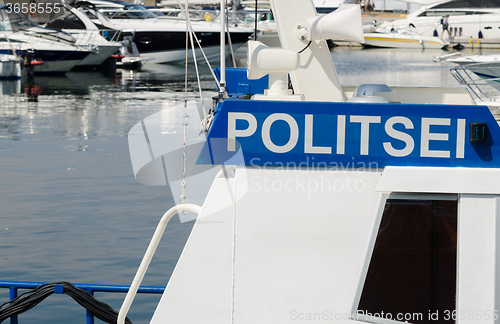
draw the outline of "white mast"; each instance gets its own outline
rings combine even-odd
[[[225,0],[221,0],[220,11],[221,9],[221,19],[220,42],[220,67],[221,71],[220,88],[220,92],[219,96],[223,98],[227,97],[226,96],[225,77],[225,25],[226,21],[225,4]]]

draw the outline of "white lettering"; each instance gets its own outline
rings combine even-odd
[[[297,143],[299,136],[299,129],[297,123],[293,117],[287,114],[279,113],[275,113],[267,117],[263,124],[262,129],[262,138],[263,142],[267,149],[275,153],[284,153],[288,152],[294,148]],[[290,129],[290,137],[287,143],[282,146],[278,146],[273,143],[270,137],[270,130],[273,123],[278,120],[283,120],[289,125]]]
[[[381,123],[381,116],[350,116],[350,122],[353,123],[358,122],[356,123],[361,123],[360,142],[360,155],[369,155],[369,127],[370,123]]]
[[[313,115],[307,114],[305,116],[305,153],[331,154],[332,150],[331,147],[329,147],[313,146]]]
[[[394,148],[390,142],[384,142],[383,146],[386,152],[390,155],[398,157],[403,157],[411,154],[414,148],[414,140],[410,135],[400,131],[393,129],[394,124],[399,123],[403,124],[406,129],[412,129],[414,128],[413,124],[409,118],[397,116],[388,119],[385,125],[385,130],[388,135],[395,139],[401,140],[406,144],[404,148],[399,150]]]
[[[228,151],[235,151],[236,137],[248,137],[254,134],[257,128],[257,123],[256,119],[252,114],[248,113],[242,113],[228,112]],[[236,130],[236,120],[246,120],[249,124],[247,128],[243,130]]]
[[[429,143],[431,140],[438,141],[448,141],[449,133],[430,133],[430,125],[435,125],[450,126],[450,118],[422,118],[421,137],[421,157],[433,157],[450,158],[450,151],[432,150],[429,149]]]
[[[346,116],[344,115],[340,115],[338,116],[337,125],[337,142],[336,153],[340,155],[341,154],[345,154],[345,130]]]
[[[457,122],[457,133],[456,154],[456,158],[464,158],[465,148],[465,140],[466,124],[466,120],[464,119],[458,119]]]

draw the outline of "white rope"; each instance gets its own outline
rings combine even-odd
[[[179,196],[179,201],[183,204],[188,203],[188,198],[186,194],[186,186],[187,188],[186,179],[187,152],[187,118],[189,117],[187,114],[187,88],[188,82],[187,78],[188,74],[187,72],[188,68],[188,61],[189,39],[189,18],[187,15],[186,22],[186,37],[185,54],[186,52],[185,61],[185,83],[184,96],[185,94],[184,103],[183,128],[183,140],[182,144],[183,150],[182,173],[183,176],[181,184],[181,188],[182,192],[180,198]],[[186,8],[188,5],[188,0],[186,0]]]
[[[208,131],[211,124],[213,120],[213,114],[208,114],[205,108],[201,86],[201,82],[199,72],[196,55],[194,42],[193,39],[195,39],[202,53],[218,87],[220,88],[220,84],[216,77],[210,64],[202,48],[191,24],[189,14],[187,10],[188,7],[186,2],[186,7],[184,8],[180,1],[181,0],[177,0],[179,5],[186,17],[187,28],[187,32],[189,35],[189,39],[191,44],[193,59],[195,67],[197,79],[203,114],[203,119],[200,125],[200,134]],[[186,79],[187,77],[187,52],[188,50],[186,45]],[[187,92],[187,87],[185,91]],[[187,78],[186,83],[187,85]]]
[[[197,44],[200,49],[203,56],[208,66],[217,85],[220,89],[220,84],[218,79],[217,78],[209,61],[195,33],[193,33],[194,38]],[[180,1],[181,0],[177,0],[178,4],[179,4],[180,8],[186,16],[188,15],[187,10],[185,10]]]

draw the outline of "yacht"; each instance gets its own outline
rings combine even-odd
[[[498,34],[500,26],[500,2],[493,0],[480,0],[476,1],[464,0],[452,0],[438,3],[423,7],[410,14],[406,18],[387,22],[381,25],[381,28],[389,29],[399,29],[413,27],[416,29],[417,33],[423,36],[441,36],[442,29],[441,22],[442,17],[449,15],[449,29],[451,37],[476,38],[499,38]],[[446,33],[443,36],[449,37]]]
[[[438,37],[428,36],[423,36],[411,31],[401,29],[396,31],[388,33],[382,33],[376,32],[368,33],[364,33],[364,39],[363,46],[374,47],[397,48],[408,48],[431,49],[444,49],[449,46],[449,42]]]
[[[63,5],[67,11],[63,14],[58,16],[47,22],[42,26],[51,29],[59,29],[72,35],[75,40],[74,44],[83,47],[87,47],[92,53],[76,65],[79,66],[96,66],[100,65],[113,54],[117,53],[122,46],[122,42],[111,41],[105,38],[101,33],[100,27],[105,27],[108,33],[112,31],[114,26],[108,21],[100,22],[99,27],[87,16],[83,10],[64,4]]]
[[[315,7],[318,14],[326,14],[331,12],[335,10],[339,7],[339,5],[343,3],[343,0],[313,0],[313,3]]]
[[[156,63],[169,63],[182,62],[186,55],[185,46],[186,20],[181,17],[175,18],[163,15],[156,11],[149,10],[143,6],[117,0],[91,0],[90,2],[110,19],[116,29],[121,30],[118,40],[122,40],[126,36],[131,35],[141,55],[145,57],[154,57]],[[192,27],[204,51],[208,58],[218,57],[220,40],[220,23],[212,21],[191,21]],[[235,49],[248,41],[249,36],[253,33],[252,29],[236,27],[229,27],[233,49]],[[203,59],[201,51],[197,48],[195,57]],[[188,57],[192,60],[192,53],[188,52]]]
[[[34,66],[34,73],[64,73],[70,70],[89,55],[90,51],[88,48],[80,47],[74,45],[75,40],[71,35],[61,31],[41,28],[31,23],[23,14],[7,13],[5,5],[0,5],[0,54],[14,54],[20,57],[25,57],[29,51],[34,53],[35,57],[43,61],[43,64]]]
[[[33,52],[36,58],[41,60],[43,64],[34,66],[34,73],[54,73],[58,74],[67,72],[76,66],[80,62],[92,53],[87,49],[40,38],[35,36],[11,32],[0,32],[0,54],[12,54],[14,53],[20,57],[25,57],[28,52]]]

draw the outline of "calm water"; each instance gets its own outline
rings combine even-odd
[[[130,284],[159,220],[164,212],[175,204],[169,187],[152,187],[139,184],[134,178],[128,150],[127,133],[132,126],[147,116],[182,102],[184,95],[184,66],[146,65],[145,71],[114,76],[106,76],[98,72],[71,72],[62,77],[36,77],[35,84],[39,93],[38,102],[28,102],[21,82],[0,82],[0,174],[0,280],[63,281],[82,283]],[[442,51],[427,51],[337,48],[332,53],[341,82],[347,85],[366,83],[385,83],[391,85],[426,86],[459,86],[449,72],[450,64],[433,62],[433,57],[447,53]],[[192,227],[192,222],[182,223],[175,217],[169,225],[143,283],[147,285],[166,285]],[[85,311],[66,295],[53,295],[29,312],[20,316],[20,323],[85,323]],[[133,304],[129,316],[134,323],[148,323],[160,296],[147,297],[139,296]],[[215,86],[206,67],[201,69],[203,94],[208,98],[215,94]],[[118,310],[124,297],[97,293],[97,297]],[[189,98],[197,98],[197,84],[189,82]],[[7,291],[0,291],[0,304],[8,300]],[[174,131],[181,131],[182,121],[174,125]],[[195,81],[194,70],[190,69],[189,80]]]

